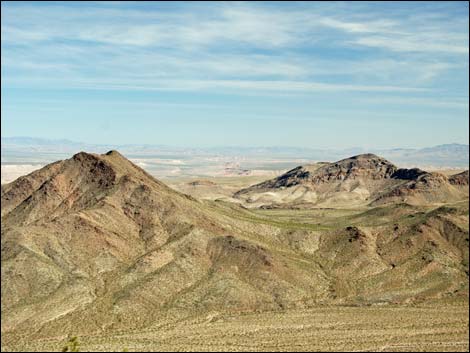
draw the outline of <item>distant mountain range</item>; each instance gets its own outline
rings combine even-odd
[[[50,162],[59,158],[68,158],[72,154],[82,150],[93,151],[99,153],[103,153],[111,149],[118,149],[129,157],[152,156],[170,156],[180,158],[205,155],[210,156],[240,156],[283,159],[302,158],[312,161],[332,161],[363,153],[372,153],[380,155],[394,163],[400,166],[409,167],[413,166],[445,168],[466,168],[469,164],[469,145],[453,143],[422,148],[367,149],[359,147],[344,149],[328,149],[273,146],[261,147],[239,147],[235,146],[202,148],[191,148],[160,145],[140,144],[112,145],[106,144],[91,144],[67,140],[53,140],[30,137],[1,137],[1,149],[2,163],[17,160],[24,162]]]

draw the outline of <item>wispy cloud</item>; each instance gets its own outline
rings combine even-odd
[[[287,6],[267,9],[256,4],[219,4],[219,6],[200,8],[171,12],[160,10],[149,11],[122,9],[115,7],[95,8],[85,5],[74,11],[67,7],[54,5],[38,7],[30,5],[3,7],[2,16],[2,42],[22,44],[30,42],[66,39],[118,45],[175,47],[180,49],[211,45],[220,46],[220,41],[227,41],[231,44],[248,45],[259,48],[295,47],[303,44],[317,41],[319,35],[334,42],[341,42],[344,38],[334,33],[327,33],[328,28],[342,31],[359,45],[370,46],[378,46],[394,50],[435,51],[450,50],[457,53],[467,52],[468,35],[460,29],[456,30],[453,24],[443,24],[442,18],[436,25],[430,25],[422,20],[432,21],[435,16],[422,16],[417,19],[411,16],[402,19],[388,18],[386,14],[382,14],[382,18],[365,14],[359,19],[351,22],[349,13],[341,14],[334,17],[323,14],[321,8],[301,11],[295,8],[286,10]],[[397,45],[404,40],[403,46]],[[445,46],[449,41],[453,44]],[[387,40],[393,44],[387,45]]]
[[[398,27],[398,23],[389,20],[385,20],[365,22],[351,22],[330,18],[321,18],[319,22],[321,25],[332,28],[341,30],[352,33],[374,33],[387,32],[394,33],[394,29]]]
[[[165,96],[172,104],[193,94],[204,97],[206,105],[218,104],[215,97],[222,93],[225,99],[239,102],[242,98],[256,96],[275,106],[279,97],[289,96],[305,105],[310,97],[325,110],[336,108],[338,104],[362,104],[361,111],[367,110],[367,104],[382,101],[384,110],[402,105],[406,110],[434,107],[456,111],[468,109],[468,104],[458,99],[468,99],[468,5],[457,3],[391,3],[303,2],[218,2],[214,3],[196,2],[179,3],[161,2],[45,2],[2,2],[1,26],[2,40],[2,87],[28,96],[29,90],[36,92],[59,91],[63,94],[74,95],[71,91],[108,92],[110,96],[145,91],[150,96]]]
[[[402,36],[398,37],[384,36],[371,36],[367,37],[362,37],[357,39],[352,43],[364,46],[375,47],[394,51],[403,52],[442,52],[447,54],[451,53],[460,54],[469,54],[469,49],[468,44],[460,43],[462,44],[449,44],[449,41],[444,40],[436,41],[433,37],[427,36]]]

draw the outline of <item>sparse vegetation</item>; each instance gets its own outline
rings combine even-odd
[[[469,351],[468,304],[455,302],[430,302],[426,304],[409,306],[328,306],[311,309],[297,309],[248,313],[219,313],[217,320],[207,321],[207,314],[202,313],[163,319],[158,325],[136,330],[125,330],[105,332],[80,336],[81,351],[121,351],[124,346],[133,351],[325,351]],[[19,350],[32,351],[56,351],[60,343],[51,338],[40,340],[32,340],[18,345],[11,336],[6,338],[10,343],[2,346],[3,351]]]
[[[69,338],[65,346],[63,346],[62,351],[63,352],[78,352],[80,351],[79,348],[80,345],[76,336],[74,336]]]
[[[313,207],[301,204],[287,208],[248,209],[228,201],[202,201],[176,192],[134,165],[116,151],[102,155],[80,153],[68,160],[53,164],[2,188],[2,313],[2,350],[86,350],[197,350],[389,350],[437,349],[468,350],[468,274],[468,203],[451,200],[446,203],[413,205],[401,202],[377,205]],[[70,337],[65,346],[56,337],[66,328],[81,338]]]

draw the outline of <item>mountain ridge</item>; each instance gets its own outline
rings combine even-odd
[[[336,162],[319,165],[309,165],[297,167],[276,178],[254,185],[236,192],[233,196],[247,202],[255,207],[272,203],[280,204],[285,203],[299,202],[312,204],[326,202],[331,198],[338,196],[342,198],[353,195],[357,197],[349,199],[354,203],[372,203],[377,201],[386,202],[387,198],[409,195],[413,197],[418,192],[426,193],[441,186],[444,188],[442,198],[438,196],[434,199],[458,200],[460,191],[464,194],[466,190],[459,190],[455,187],[465,185],[465,171],[459,176],[452,176],[450,180],[444,175],[434,172],[427,172],[418,168],[399,168],[387,160],[374,154],[369,153],[349,157]],[[302,188],[303,195],[294,199],[291,195],[298,194],[298,188]],[[277,191],[279,195],[272,194]],[[290,187],[292,191],[288,193]]]
[[[464,225],[468,218],[468,207],[460,203],[451,206],[429,209],[398,203],[361,210],[352,216],[329,220],[321,226],[270,219],[235,204],[198,200],[169,188],[114,150],[101,155],[79,152],[69,159],[56,162],[1,187],[2,215],[2,333],[15,333],[46,337],[67,328],[80,334],[148,327],[165,315],[198,315],[214,311],[232,311],[281,310],[327,305],[370,305],[380,303],[412,303],[430,299],[465,297],[468,293],[468,230]],[[386,181],[393,180],[390,167],[379,158],[369,166],[369,158],[359,162],[368,166],[366,175],[387,176]],[[352,188],[361,176],[361,169],[349,174],[340,168],[346,164],[333,167],[332,178]],[[376,216],[378,220],[387,217],[387,222],[370,223]]]

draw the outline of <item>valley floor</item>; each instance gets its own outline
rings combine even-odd
[[[80,351],[276,351],[469,351],[469,307],[467,302],[454,304],[437,303],[415,306],[399,306],[395,305],[358,307],[321,307],[309,309],[254,313],[227,313],[213,312],[177,319],[163,320],[153,327],[133,332],[104,332],[91,335],[78,337]],[[53,337],[36,341],[3,335],[2,340],[2,351],[60,351],[67,341],[64,333],[63,337]]]

